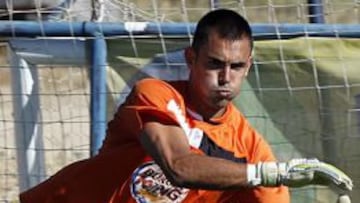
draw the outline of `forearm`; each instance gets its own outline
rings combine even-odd
[[[237,189],[243,187],[261,186],[272,187],[282,185],[293,187],[299,187],[311,184],[332,185],[337,187],[341,193],[351,191],[353,186],[352,181],[345,173],[333,166],[319,161],[315,159],[293,159],[288,162],[260,162],[254,165],[240,164],[222,159],[215,158],[193,154],[178,159],[173,163],[171,168],[175,178],[172,178],[173,182],[178,186],[190,188],[197,188],[223,190],[228,189]]]
[[[180,187],[208,189],[216,189],[220,190],[225,189],[232,189],[246,186],[247,179],[246,170],[246,164],[238,164],[234,162],[223,159],[211,157],[209,156],[196,154],[190,151],[190,147],[182,129],[175,126],[164,125],[154,122],[149,122],[144,126],[144,130],[140,137],[140,140],[145,149],[154,159],[163,171],[172,184]]]
[[[247,179],[246,164],[240,164],[230,161],[223,159],[211,157],[195,154],[191,154],[178,158],[172,162],[170,166],[170,171],[169,175],[172,182],[178,186],[190,188],[199,188],[219,190],[230,189],[234,189],[248,186],[247,185]]]

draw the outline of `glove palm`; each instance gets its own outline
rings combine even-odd
[[[334,186],[341,191],[351,191],[353,186],[351,179],[343,172],[335,167],[327,163],[321,162],[316,159],[294,159],[287,162],[269,162],[259,163],[254,165],[256,172],[247,174],[254,174],[255,178],[249,179],[249,183],[252,185],[272,186],[285,185],[291,187],[300,187],[313,184],[317,185],[321,185]],[[250,166],[247,171],[252,170]]]

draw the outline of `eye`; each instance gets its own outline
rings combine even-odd
[[[208,62],[208,69],[220,69],[224,68],[225,64],[225,62],[215,59],[210,59]]]
[[[238,62],[240,63],[233,63],[230,65],[231,69],[238,70],[239,70],[245,67],[246,63],[242,62]]]

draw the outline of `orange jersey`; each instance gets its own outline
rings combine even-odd
[[[186,82],[180,81],[168,83],[157,79],[144,79],[137,83],[125,102],[119,108],[113,119],[108,125],[107,135],[99,154],[93,158],[75,163],[65,168],[43,183],[21,195],[21,203],[34,202],[40,203],[45,202],[107,202],[111,203],[124,202],[214,202],[242,202],[249,203],[253,202],[280,203],[289,202],[289,195],[286,187],[265,188],[266,187],[246,188],[235,191],[229,191],[199,190],[175,187],[168,181],[160,168],[143,149],[139,141],[139,134],[148,117],[155,118],[161,122],[175,124],[182,128],[193,152],[229,160],[240,163],[256,163],[260,161],[271,161],[276,160],[269,146],[265,141],[249,124],[244,117],[232,103],[228,105],[225,112],[221,117],[211,120],[211,123],[203,121],[201,116],[187,107],[184,99]]]

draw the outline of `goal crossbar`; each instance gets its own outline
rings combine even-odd
[[[85,37],[92,37],[97,35],[108,36],[126,36],[130,35],[135,36],[140,36],[144,35],[155,36],[159,35],[166,36],[185,36],[193,34],[196,24],[194,23],[167,23],[145,22],[104,23],[88,22],[46,22],[24,21],[5,21],[0,24],[0,35],[3,37]],[[251,24],[255,40],[270,39],[284,39],[303,36],[326,37],[345,37],[358,38],[360,35],[360,24]]]

